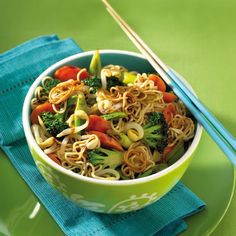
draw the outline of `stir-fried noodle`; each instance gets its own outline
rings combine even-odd
[[[184,105],[180,100],[176,99],[170,102],[165,101],[164,93],[172,93],[160,91],[158,85],[154,81],[150,79],[148,74],[139,74],[132,72],[132,76],[135,76],[135,80],[131,83],[114,85],[108,88],[110,78],[121,80],[124,73],[129,73],[125,67],[109,65],[102,69],[103,82],[100,81],[101,86],[88,85],[82,74],[88,71],[85,68],[79,71],[76,78],[72,78],[64,81],[59,81],[47,91],[46,86],[51,83],[54,83],[55,78],[47,76],[42,80],[42,84],[36,88],[34,96],[31,101],[32,115],[36,113],[37,122],[32,122],[32,131],[36,141],[40,148],[50,157],[54,155],[60,165],[65,168],[81,175],[93,178],[109,180],[132,179],[138,178],[142,174],[147,173],[160,164],[167,163],[166,156],[166,147],[174,147],[181,142],[186,143],[194,137],[195,125],[192,119],[187,116],[188,113]],[[153,140],[158,138],[148,126],[150,119],[149,114],[164,114],[168,128],[166,135],[166,141],[161,150],[153,146]],[[102,117],[110,114],[115,116],[117,114],[124,114],[120,117],[110,118],[106,119]],[[46,103],[48,108],[41,112],[36,112],[39,106],[45,105]],[[113,162],[107,164],[109,158],[114,158]],[[111,152],[116,153],[116,156],[112,157]],[[92,75],[86,79],[91,81]],[[153,126],[157,130],[160,125]],[[91,123],[95,118],[100,120],[95,120],[95,123]],[[158,152],[158,159],[154,157]],[[60,126],[60,122],[63,122],[63,126]],[[160,131],[159,136],[164,135]],[[114,164],[116,159],[120,161]],[[77,99],[80,95],[82,100]],[[104,123],[107,128],[104,128]]]

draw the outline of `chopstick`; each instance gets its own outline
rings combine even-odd
[[[165,64],[146,44],[131,28],[112,7],[106,0],[101,0],[105,5],[107,10],[139,50],[146,58],[153,67],[167,84],[172,88],[175,93],[184,103],[194,116],[202,125],[211,137],[226,155],[232,163],[236,166],[236,156],[235,152],[236,146],[236,141],[235,139],[203,104],[185,85],[176,73]]]

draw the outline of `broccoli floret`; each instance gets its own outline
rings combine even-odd
[[[152,112],[148,114],[148,118],[147,122],[143,127],[144,131],[144,135],[143,140],[149,147],[155,149],[159,152],[162,153],[164,149],[167,145],[167,137],[168,125],[165,120],[164,115],[160,112]]]
[[[83,80],[83,83],[88,86],[94,88],[96,88],[97,89],[102,87],[101,79],[97,77],[92,77],[94,78],[88,78]]]
[[[94,78],[88,78],[83,80],[83,83],[88,86],[90,87],[90,91],[91,93],[95,93],[98,91],[96,90],[102,87],[101,79],[97,77],[92,77]]]
[[[47,79],[46,81],[45,79],[44,85],[42,90],[42,94],[44,95],[48,95],[51,89],[61,82],[61,81],[57,79],[54,79],[50,80],[52,79]]]
[[[102,83],[100,78],[96,77],[92,77],[94,78],[88,78],[83,80],[83,83],[88,86],[90,87],[91,91],[91,93],[96,93],[98,89],[102,87]],[[118,86],[127,86],[117,78],[115,77],[108,77],[107,80],[107,90],[110,90],[111,87]]]
[[[125,84],[116,77],[112,76],[113,77],[108,77],[107,80],[107,90],[110,90],[111,87],[118,86],[126,86],[126,84]]]
[[[123,161],[123,153],[118,151],[114,151],[102,148],[100,148],[90,151],[88,151],[89,162],[96,166],[97,165],[102,165],[104,170],[106,167],[114,169],[121,165]]]
[[[43,112],[41,115],[41,117],[48,133],[55,137],[61,132],[65,129],[69,127],[64,121],[64,114],[58,114],[60,113],[54,114],[50,112]]]
[[[64,113],[60,113],[54,114],[50,112],[45,112],[41,113],[41,119],[42,119],[48,133],[55,137],[61,132],[65,129],[70,127],[64,122],[67,120],[67,119],[72,110],[74,111],[76,104],[78,100],[79,95],[74,95],[70,97],[69,97],[67,101],[67,107]]]

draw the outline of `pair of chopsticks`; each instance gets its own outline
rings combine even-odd
[[[236,147],[236,141],[235,139],[203,104],[186,86],[175,72],[172,70],[158,57],[154,53],[146,44],[131,28],[112,7],[106,0],[101,0],[105,5],[107,10],[139,50],[146,58],[153,67],[162,78],[173,90],[176,95],[183,101],[186,106],[194,116],[202,125],[211,137],[226,155],[232,163],[236,166],[236,155],[235,151]]]

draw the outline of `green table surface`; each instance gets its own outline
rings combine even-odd
[[[236,72],[235,68],[236,54],[236,0],[128,0],[110,0],[112,4],[123,17],[157,54],[169,65],[185,77],[203,102],[235,137],[236,131],[236,108],[235,104],[236,98]],[[72,37],[84,50],[105,49],[120,49],[133,51],[137,50],[108,14],[105,10],[100,0],[71,0],[67,1],[45,0],[38,1],[34,0],[0,0],[0,53],[5,51],[29,39],[42,35],[55,33],[62,38]],[[235,235],[236,227],[234,220],[236,216],[236,197],[234,193],[230,206],[223,219],[212,235],[217,236],[224,235],[228,236]],[[220,158],[225,158],[221,151],[205,132],[198,152],[206,157],[210,154]],[[20,178],[14,169],[12,178]],[[13,169],[5,159],[2,163]],[[23,189],[27,188],[25,184],[19,181]],[[8,198],[8,204],[15,204]],[[0,158],[4,158],[1,153]]]

